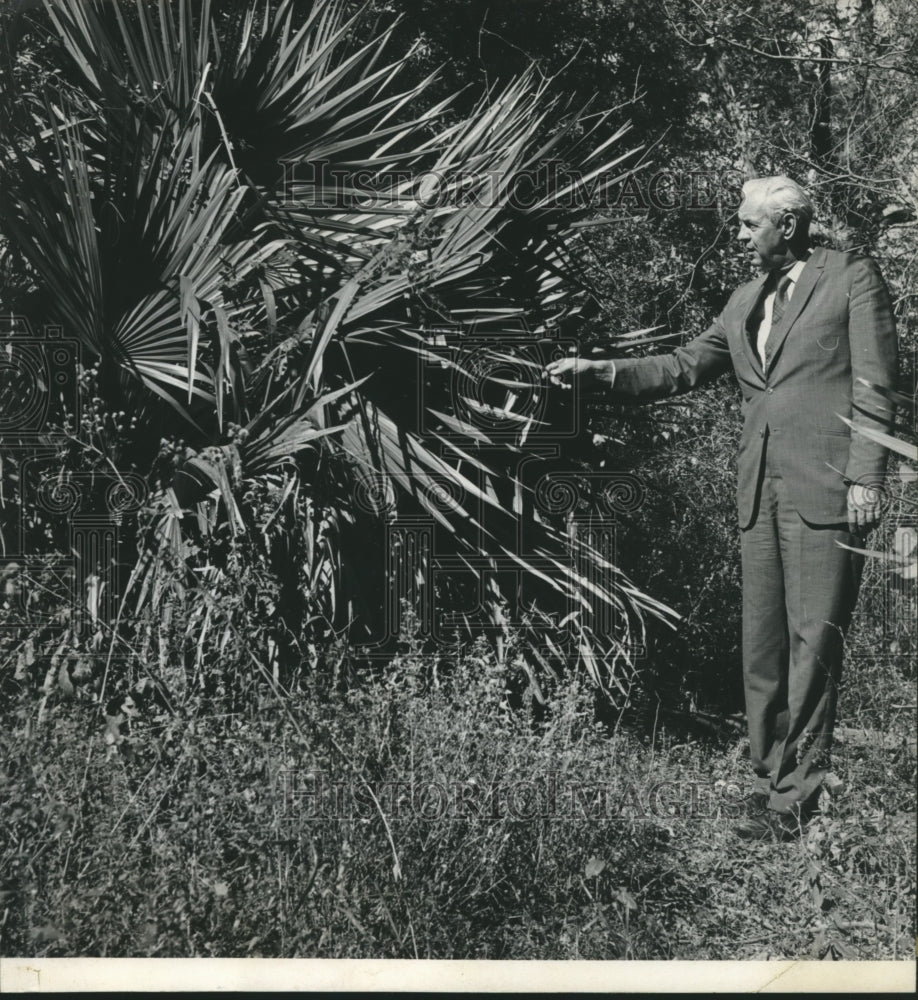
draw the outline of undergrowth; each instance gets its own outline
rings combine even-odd
[[[701,743],[660,725],[648,735],[622,719],[598,723],[593,690],[572,677],[557,683],[546,711],[513,697],[516,667],[499,663],[483,640],[452,660],[429,654],[411,637],[383,672],[334,647],[282,692],[268,674],[250,675],[244,697],[196,684],[169,703],[144,679],[106,705],[69,697],[57,686],[40,701],[27,684],[10,685],[0,732],[0,931],[4,955],[505,958],[907,958],[914,939],[915,762],[904,729],[901,747],[843,746],[836,761],[833,791],[802,841],[750,847],[730,832],[749,787],[743,740]]]

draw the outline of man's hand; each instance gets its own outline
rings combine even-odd
[[[847,498],[847,508],[849,529],[852,534],[864,535],[879,524],[881,512],[881,496],[878,488],[855,483],[850,486]]]
[[[572,356],[551,361],[544,369],[544,373],[552,384],[566,389],[570,389],[575,378],[588,373],[594,375],[602,372],[603,378],[611,384],[614,380],[615,374],[615,366],[612,360],[590,360]]]

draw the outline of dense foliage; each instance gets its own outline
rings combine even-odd
[[[0,953],[479,958],[903,958],[914,949],[915,473],[905,452],[893,454],[884,525],[874,535],[841,687],[838,752],[821,813],[795,849],[763,846],[756,866],[729,833],[749,769],[742,758],[738,540],[733,495],[740,399],[728,378],[684,400],[638,409],[552,398],[534,376],[552,353],[573,347],[613,354],[664,350],[701,332],[747,272],[734,247],[734,214],[743,177],[785,171],[808,185],[818,205],[818,241],[873,254],[892,288],[901,342],[899,446],[914,442],[918,194],[918,7],[906,0],[368,0],[23,1],[0,17],[0,434]],[[605,788],[614,798],[611,820],[395,808],[392,788],[541,789],[550,775],[564,787]],[[285,776],[320,772],[362,798],[358,812],[317,822],[285,794]]]
[[[609,113],[568,107],[530,70],[493,88],[466,113],[443,117],[448,101],[430,100],[428,78],[397,85],[402,64],[383,61],[391,27],[362,40],[340,4],[215,7],[191,4],[122,6],[61,0],[47,8],[59,69],[38,92],[10,102],[3,174],[3,233],[28,286],[22,300],[33,329],[55,323],[76,340],[88,363],[97,415],[95,455],[145,486],[138,560],[124,589],[118,625],[141,631],[171,613],[185,614],[187,639],[202,647],[213,634],[219,649],[241,634],[257,666],[288,678],[315,645],[342,631],[381,652],[397,633],[400,597],[425,604],[424,626],[446,644],[488,629],[500,645],[510,623],[524,636],[517,654],[532,683],[567,659],[584,664],[598,684],[624,692],[633,651],[642,642],[644,614],[666,617],[667,609],[632,586],[588,527],[576,532],[555,502],[556,421],[546,407],[539,371],[578,315],[585,291],[570,258],[578,222],[590,206],[570,204],[569,181],[542,176],[542,164],[561,155],[609,188],[628,168],[621,127],[608,134]],[[7,93],[22,85],[20,66],[8,66]],[[103,571],[86,561],[75,569],[79,581]],[[587,494],[587,502],[609,502],[605,483]],[[245,623],[227,613],[240,589]],[[76,472],[58,469],[57,498]],[[112,429],[104,421],[121,412],[131,417]]]

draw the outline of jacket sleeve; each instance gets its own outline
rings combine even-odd
[[[732,363],[724,321],[725,309],[706,331],[690,342],[669,354],[635,359],[616,360],[614,377],[603,373],[596,380],[603,385],[593,387],[594,392],[605,390],[606,396],[618,401],[647,402],[686,393],[714,379],[732,368]]]
[[[860,258],[850,287],[848,329],[851,358],[852,382],[852,421],[856,428],[864,428],[889,433],[893,423],[894,405],[880,393],[864,384],[860,379],[885,388],[894,388],[897,376],[897,339],[891,299],[886,284],[875,262],[869,258]],[[852,435],[846,471],[846,479],[867,485],[880,482],[885,474],[888,454],[886,448],[855,430]]]

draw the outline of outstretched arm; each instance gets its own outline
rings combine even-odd
[[[557,360],[546,366],[545,374],[553,384],[568,388],[574,378],[579,379],[583,393],[636,402],[647,402],[685,393],[712,380],[730,369],[731,360],[722,313],[707,330],[688,344],[668,354],[637,359],[595,360],[570,357]]]

